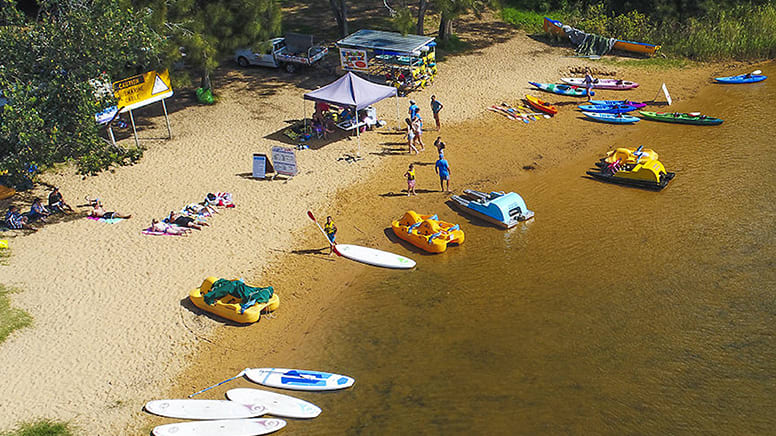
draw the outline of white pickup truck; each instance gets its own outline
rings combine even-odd
[[[312,35],[295,34],[290,33],[284,37],[275,38],[260,46],[259,50],[245,49],[236,49],[234,58],[238,65],[245,67],[251,65],[264,66],[276,68],[282,67],[289,73],[295,72],[299,66],[309,66],[322,59],[328,52],[328,48],[314,45]]]

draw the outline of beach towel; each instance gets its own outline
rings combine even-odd
[[[107,219],[90,216],[86,218],[90,220],[111,224],[114,224],[124,220],[124,218],[113,218]]]

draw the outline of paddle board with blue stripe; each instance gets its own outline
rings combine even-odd
[[[317,371],[281,368],[250,368],[245,370],[245,376],[253,382],[266,386],[284,389],[308,391],[323,391],[343,389],[347,388],[353,385],[355,381],[353,378],[343,375]]]
[[[149,401],[145,406],[145,410],[153,414],[172,418],[202,420],[239,419],[257,417],[267,413],[267,409],[265,406],[258,404],[247,405],[225,400],[174,399],[158,400]]]

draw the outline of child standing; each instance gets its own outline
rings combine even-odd
[[[415,146],[415,130],[413,124],[408,117],[405,121],[407,125],[407,137],[408,141],[409,153],[412,154],[414,150],[415,154],[419,154],[419,152]]]
[[[333,255],[334,246],[337,229],[333,222],[332,216],[327,216],[327,220],[324,226],[324,230],[330,242],[330,251],[329,256]]]
[[[413,195],[417,195],[415,191],[416,179],[414,167],[414,164],[411,163],[406,173],[405,171],[405,176],[407,179],[407,186],[408,184],[407,192],[407,196]]]

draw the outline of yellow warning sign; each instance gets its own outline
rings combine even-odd
[[[172,96],[173,94],[168,69],[161,72],[152,71],[117,81],[113,83],[113,88],[115,95],[118,100],[118,106],[122,112],[135,109],[155,102]]]

